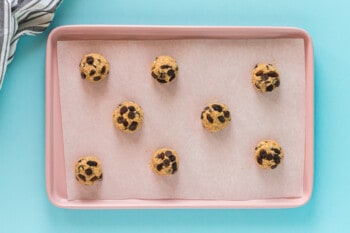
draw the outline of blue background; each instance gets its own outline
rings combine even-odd
[[[21,38],[13,62],[9,65],[3,86],[0,92],[0,184],[0,232],[114,232],[119,229],[125,232],[177,232],[181,231],[202,232],[309,232],[350,232],[349,215],[350,174],[349,170],[350,158],[348,151],[350,126],[350,113],[349,106],[350,92],[348,87],[350,77],[349,60],[349,48],[350,28],[348,24],[350,17],[349,10],[350,4],[344,0],[333,1],[297,0],[292,2],[276,0],[267,1],[247,0],[234,1],[226,0],[219,1],[181,0],[172,1],[152,0],[145,1],[111,0],[98,1],[92,0],[65,0],[57,12],[54,22],[45,33],[34,37],[26,36]],[[45,49],[48,33],[55,27],[70,24],[96,24],[211,25],[248,25],[294,26],[306,29],[313,38],[315,54],[315,177],[313,197],[305,206],[293,209],[221,210],[67,210],[54,207],[47,199],[45,188],[44,160],[45,136]]]

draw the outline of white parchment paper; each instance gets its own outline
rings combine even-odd
[[[209,39],[186,40],[94,41],[58,41],[58,64],[66,172],[68,199],[199,199],[246,200],[301,196],[303,191],[303,178],[305,135],[305,69],[304,46],[302,39],[219,40]],[[119,103],[126,100],[135,101],[143,108],[145,115],[142,129],[134,134],[125,134],[114,128],[112,121],[112,112]],[[90,83],[81,79],[78,65],[82,56],[90,52],[102,53],[110,61],[111,69],[109,77],[100,83]],[[262,139],[276,139],[285,150],[285,158],[280,166],[275,170],[267,171],[256,166],[253,155],[255,145]],[[200,114],[206,104],[214,101],[225,103],[231,110],[232,120],[229,127],[218,133],[209,133],[201,127]],[[77,159],[85,155],[94,155],[100,158],[103,164],[104,180],[94,187],[85,187],[76,182],[73,168]],[[273,63],[279,69],[281,77],[281,86],[271,93],[258,93],[251,84],[251,71],[257,62]],[[178,152],[180,159],[179,170],[174,176],[168,177],[157,176],[150,170],[149,163],[153,151],[162,147],[170,147]],[[179,77],[167,86],[157,83],[150,77],[150,65],[157,55],[170,55],[177,59],[179,66]]]

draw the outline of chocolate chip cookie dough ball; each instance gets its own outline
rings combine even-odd
[[[153,62],[151,66],[151,73],[152,77],[160,83],[168,83],[175,79],[178,75],[178,66],[175,59],[169,56],[158,56]]]
[[[207,105],[204,109],[201,114],[201,118],[203,127],[212,132],[216,132],[221,130],[225,128],[230,123],[231,119],[230,112],[228,108],[225,104],[219,103],[214,103]]]
[[[168,148],[163,148],[156,150],[153,154],[151,164],[152,169],[156,174],[165,176],[174,174],[178,169],[179,161],[177,153],[173,150]]]
[[[89,53],[91,54],[84,55],[80,63],[80,68],[81,76],[82,78],[91,82],[97,82],[106,78],[109,73],[110,69],[110,66],[106,58],[99,54],[95,53]]]
[[[252,80],[254,87],[258,90],[262,92],[270,92],[280,86],[280,76],[278,71],[275,66],[271,64],[260,63],[255,66],[255,67],[252,72]]]
[[[265,169],[274,169],[280,164],[283,159],[284,155],[282,148],[276,141],[272,140],[265,140],[260,142],[259,142],[255,149],[255,159],[258,166]]]
[[[116,109],[113,113],[113,120],[115,127],[119,129],[124,132],[129,133],[136,132],[137,130],[141,128],[144,114],[142,108],[137,104],[133,102],[131,102],[125,101],[118,105]]]
[[[88,156],[81,158],[76,162],[75,167],[75,176],[77,181],[82,184],[87,185],[92,185],[97,181],[101,181],[103,177],[102,166],[102,164],[99,159],[93,156]]]

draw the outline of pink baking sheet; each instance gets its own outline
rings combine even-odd
[[[245,38],[177,38],[178,34],[175,38],[137,38],[133,37],[116,39],[108,37],[88,40],[83,37],[79,37],[57,41],[57,93],[60,103],[60,120],[62,132],[63,171],[65,182],[64,199],[68,202],[88,202],[84,207],[102,207],[104,201],[117,201],[104,207],[118,207],[117,203],[124,201],[124,205],[131,204],[130,200],[170,201],[179,200],[190,201],[199,200],[217,203],[224,201],[237,204],[241,201],[272,200],[303,199],[309,191],[309,183],[305,190],[306,169],[306,142],[310,136],[307,129],[308,103],[308,89],[305,38],[290,36],[275,38],[261,38],[257,37]],[[114,128],[112,122],[112,112],[119,102],[129,100],[139,103],[145,111],[144,125],[140,131],[131,135],[125,135]],[[232,120],[230,127],[217,134],[208,133],[202,128],[199,118],[203,106],[212,101],[224,102],[231,108]],[[111,64],[110,78],[96,84],[88,83],[80,78],[78,67],[81,56],[89,52],[97,52],[105,55]],[[93,187],[80,186],[74,179],[73,167],[76,160],[86,154],[96,155],[102,160],[104,169],[104,181]],[[258,141],[267,138],[276,139],[285,149],[285,159],[277,169],[270,171],[262,170],[255,165],[253,158],[253,150]],[[251,84],[250,77],[251,68],[258,62],[274,63],[280,69],[282,85],[276,91],[266,94],[257,93]],[[154,175],[148,165],[152,151],[165,146],[176,149],[180,157],[180,168],[178,173],[171,177],[162,177]],[[180,69],[179,78],[169,85],[161,85],[153,81],[149,74],[149,67],[154,58],[161,54],[169,54],[177,59]]]

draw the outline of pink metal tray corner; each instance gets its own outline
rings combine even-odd
[[[80,209],[127,209],[150,208],[288,208],[301,206],[307,203],[312,194],[314,166],[314,65],[313,50],[311,38],[306,31],[298,28],[276,27],[206,27],[198,26],[194,27],[172,26],[113,26],[101,25],[91,26],[87,25],[81,26],[65,26],[54,29],[50,34],[47,42],[46,63],[46,188],[49,200],[57,207]],[[190,39],[192,38],[237,39],[299,38],[304,40],[305,50],[305,81],[306,85],[305,108],[306,117],[305,122],[305,147],[303,191],[303,196],[296,198],[287,198],[240,201],[218,200],[145,200],[138,199],[116,200],[77,200],[71,201],[67,199],[67,192],[63,148],[63,135],[62,131],[60,101],[58,86],[57,42],[67,40],[94,40],[147,39]]]

